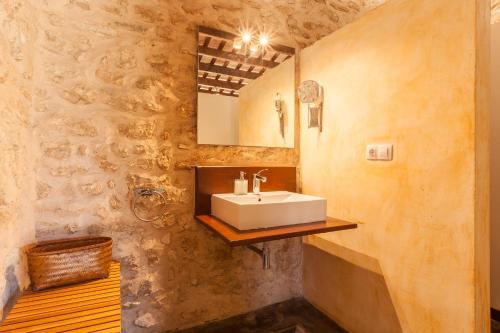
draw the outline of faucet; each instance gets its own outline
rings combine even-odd
[[[263,169],[254,174],[253,175],[253,193],[255,194],[259,194],[260,192],[260,188],[261,182],[264,183],[267,181],[267,177],[261,176],[261,173],[268,170],[269,169]]]

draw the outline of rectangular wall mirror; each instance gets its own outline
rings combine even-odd
[[[278,147],[294,148],[295,130],[295,49],[284,45],[274,44],[270,37],[262,34],[245,32],[240,35],[200,26],[198,32],[198,61],[197,128],[198,144],[253,146]]]

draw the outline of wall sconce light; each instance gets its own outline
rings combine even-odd
[[[283,138],[285,137],[285,116],[284,111],[282,105],[282,100],[281,96],[279,92],[277,92],[275,96],[274,102],[274,106],[275,110],[278,114],[280,127],[280,133]]]
[[[282,102],[281,99],[280,93],[276,93],[274,101],[275,110],[278,114],[280,119],[281,119],[283,115],[281,103]]]
[[[301,83],[298,90],[299,97],[301,102],[308,105],[308,128],[318,128],[321,133],[322,129],[323,93],[323,88],[318,82],[311,80],[306,80]]]

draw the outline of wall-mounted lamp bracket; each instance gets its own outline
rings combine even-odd
[[[323,101],[323,88],[318,82],[311,80],[303,81],[299,87],[298,92],[300,100],[303,104],[307,104],[308,108],[308,128],[318,128],[320,132],[322,131]]]
[[[308,128],[318,128],[321,133],[322,129],[322,113],[323,109],[322,106],[322,102],[320,105],[316,107],[309,105],[308,106]]]

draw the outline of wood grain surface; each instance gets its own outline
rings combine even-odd
[[[281,227],[264,229],[260,229],[248,231],[241,231],[210,215],[195,216],[198,221],[216,233],[232,246],[248,245],[261,242],[308,235],[322,233],[351,229],[357,228],[357,224],[333,218],[329,218],[325,221]]]
[[[120,285],[120,264],[114,261],[111,266],[111,271],[108,278],[59,288],[50,289],[39,292],[27,292],[21,297],[0,327],[0,332],[24,333],[31,332],[43,332],[52,333],[59,332],[86,333],[90,332],[113,333],[121,333],[121,308]]]

